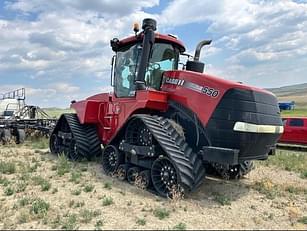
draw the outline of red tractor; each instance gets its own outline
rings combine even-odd
[[[121,179],[133,182],[139,177],[146,188],[152,189],[162,196],[169,196],[175,186],[186,192],[195,190],[201,183],[206,174],[215,174],[227,179],[240,178],[252,169],[252,160],[265,160],[272,151],[283,130],[283,126],[277,101],[274,95],[267,91],[235,82],[225,80],[203,73],[204,63],[199,61],[201,47],[209,45],[211,41],[206,40],[199,43],[195,52],[194,60],[188,60],[182,71],[178,69],[180,57],[185,51],[184,44],[173,36],[156,33],[156,20],[144,18],[141,32],[135,27],[135,35],[121,40],[114,38],[111,42],[112,49],[116,54],[112,59],[112,68],[111,83],[114,88],[114,93],[97,94],[81,101],[73,101],[71,106],[77,114],[62,114],[50,138],[50,151],[56,154],[63,153],[72,160],[86,159],[102,155],[102,165],[106,174],[116,175]]]

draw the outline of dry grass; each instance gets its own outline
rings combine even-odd
[[[174,229],[178,230],[207,228],[214,229],[306,229],[306,223],[307,199],[306,195],[307,187],[306,179],[300,178],[300,172],[306,168],[298,166],[302,159],[295,161],[286,169],[283,163],[288,162],[289,153],[279,153],[276,160],[271,159],[265,164],[259,164],[244,180],[230,182],[208,178],[197,192],[183,196],[179,188],[174,188],[171,199],[164,199],[144,190],[142,184],[137,187],[104,175],[100,164],[96,162],[82,163],[72,163],[63,156],[57,157],[46,153],[46,149],[35,151],[30,149],[31,146],[12,147],[0,146],[0,162],[3,163],[0,178],[0,229]],[[287,156],[286,160],[282,159],[283,154]]]

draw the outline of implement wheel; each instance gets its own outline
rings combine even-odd
[[[4,129],[2,132],[1,137],[2,143],[5,144],[9,143],[11,139],[11,133],[9,129]]]
[[[16,134],[16,144],[20,144],[24,143],[26,136],[25,130],[23,129],[17,129]]]

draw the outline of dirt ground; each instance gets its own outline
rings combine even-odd
[[[25,147],[21,148],[0,146],[0,160],[4,166],[8,162],[16,166],[0,174],[0,229],[122,229],[284,229],[307,229],[306,221],[307,217],[307,180],[302,178],[296,173],[279,169],[272,166],[266,166],[257,163],[255,169],[241,181],[225,181],[207,177],[199,189],[182,200],[167,200],[129,184],[104,175],[98,162],[90,162],[74,163],[65,171],[61,173],[61,165],[58,158],[49,153],[48,150],[35,150]]]

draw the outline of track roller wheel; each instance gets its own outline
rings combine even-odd
[[[170,197],[171,195],[172,188],[177,187],[179,185],[177,172],[174,166],[168,157],[161,157],[157,159],[156,159],[153,164],[152,166],[151,173],[152,182],[154,187],[159,194],[164,197]]]
[[[254,167],[254,165],[252,161],[245,161],[237,165],[233,165],[227,166],[219,164],[216,164],[216,163],[212,165],[214,168],[216,172],[217,173],[213,175],[216,175],[226,180],[234,180],[242,178],[244,176],[250,172]]]
[[[68,152],[66,154],[69,159],[74,161],[78,161],[84,159],[82,158],[86,158],[81,154],[81,152],[78,147],[76,143],[75,139],[72,139],[69,146]]]
[[[151,184],[151,177],[150,170],[143,170],[145,171],[141,171],[139,174],[140,179],[140,183],[141,187],[145,189],[149,188],[149,187]]]
[[[136,179],[139,175],[140,171],[140,168],[138,167],[132,167],[128,169],[127,175],[127,179],[129,183],[134,184],[136,180]]]
[[[120,166],[119,164],[117,171],[117,175],[118,179],[123,181],[126,180],[127,176],[128,165],[126,164],[121,164]]]
[[[104,150],[102,156],[102,165],[104,170],[107,175],[111,175],[115,174],[118,168],[122,161],[122,155],[118,149],[114,146],[112,145],[108,145]]]

